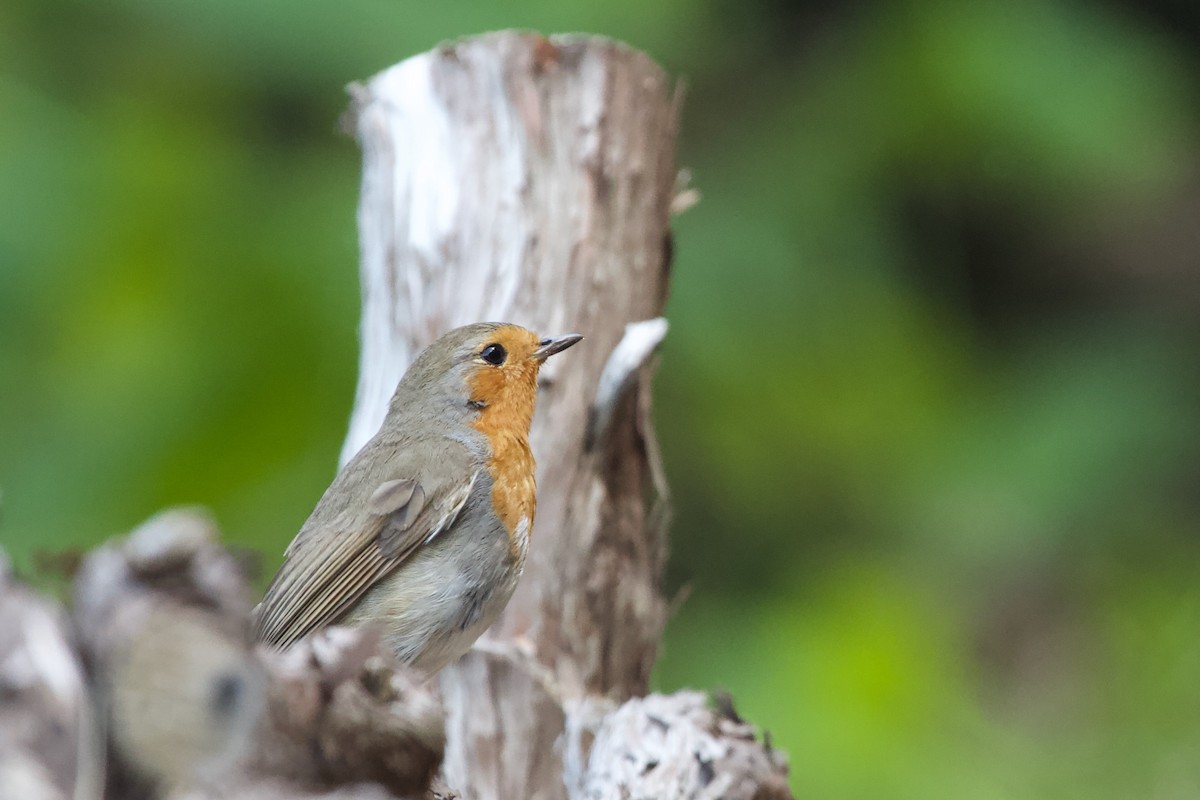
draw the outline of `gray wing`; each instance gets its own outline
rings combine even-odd
[[[452,526],[465,504],[479,473],[477,469],[465,479],[439,485],[412,476],[381,481],[366,498],[353,498],[339,508],[321,508],[339,501],[339,481],[326,493],[285,554],[285,560],[254,614],[254,638],[272,646],[285,647],[311,632],[336,622],[374,585],[404,562],[414,551]]]

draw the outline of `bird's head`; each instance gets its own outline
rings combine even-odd
[[[539,369],[547,358],[575,344],[583,338],[579,333],[544,338],[521,326],[506,323],[476,323],[451,330],[424,350],[409,369],[401,383],[401,389],[410,387],[424,394],[436,394],[458,407],[465,407],[498,425],[510,426],[527,433],[534,409]],[[412,402],[414,398],[406,397],[404,402]]]

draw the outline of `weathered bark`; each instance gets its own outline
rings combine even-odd
[[[89,738],[91,712],[82,669],[72,649],[65,615],[57,605],[40,597],[13,579],[6,558],[0,551],[0,797],[20,797],[35,800],[66,800],[74,796],[95,796],[102,778],[96,771],[101,759],[97,751],[97,741]]]
[[[363,303],[361,370],[356,403],[341,460],[347,460],[377,431],[396,383],[418,350],[452,326],[482,320],[512,321],[547,335],[576,330],[588,338],[568,356],[548,363],[530,440],[538,461],[539,506],[525,575],[505,614],[476,649],[441,674],[447,721],[446,779],[451,788],[469,798],[617,797],[635,786],[611,764],[595,763],[590,741],[612,724],[605,715],[622,701],[645,694],[666,616],[659,582],[665,556],[666,492],[649,412],[653,352],[667,330],[662,318],[671,258],[669,218],[677,190],[674,151],[680,92],[651,59],[623,45],[598,37],[551,37],[508,32],[473,38],[410,59],[353,88],[350,122],[365,153],[359,225]],[[780,766],[766,758],[739,760],[751,785],[779,777]],[[660,722],[690,731],[698,717],[685,714]],[[676,796],[704,796],[704,783]],[[747,743],[722,740],[733,751]]]
[[[283,653],[251,648],[247,627],[251,593],[240,563],[217,543],[216,528],[205,515],[182,509],[161,513],[125,538],[112,541],[86,556],[75,582],[73,613],[80,653],[88,668],[99,725],[109,746],[89,757],[101,764],[90,771],[104,775],[105,797],[126,800],[168,795],[175,797],[423,797],[441,761],[444,729],[440,703],[424,679],[379,652],[370,633],[331,627]]]
[[[791,796],[786,779],[786,761],[768,745],[757,746],[754,728],[738,717],[731,706],[721,710],[710,709],[702,693],[683,691],[671,696],[655,695],[627,702],[606,717],[596,733],[588,771],[577,795],[584,800],[602,800],[614,796],[614,787],[621,787],[629,797],[661,798],[700,797],[727,800],[784,800]]]

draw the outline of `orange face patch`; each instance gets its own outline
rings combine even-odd
[[[540,342],[534,333],[516,326],[502,326],[480,345],[480,356],[467,381],[471,401],[480,407],[480,416],[471,424],[488,438],[492,453],[487,466],[493,480],[492,500],[494,508],[511,537],[524,517],[532,524],[536,505],[535,464],[528,437],[536,400],[538,372],[541,362],[533,355]],[[502,347],[504,356],[500,364],[491,363],[500,353],[488,347]]]

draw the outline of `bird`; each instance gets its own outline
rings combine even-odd
[[[547,359],[584,339],[576,333],[544,338],[514,323],[470,324],[447,332],[420,353],[399,381],[379,431],[342,468],[286,550],[283,563],[253,614],[254,637],[268,646],[283,649],[312,632],[334,624],[376,627],[382,645],[401,661],[430,676],[466,652],[507,605],[524,567],[536,508],[535,461],[528,438],[537,395],[539,369]]]

